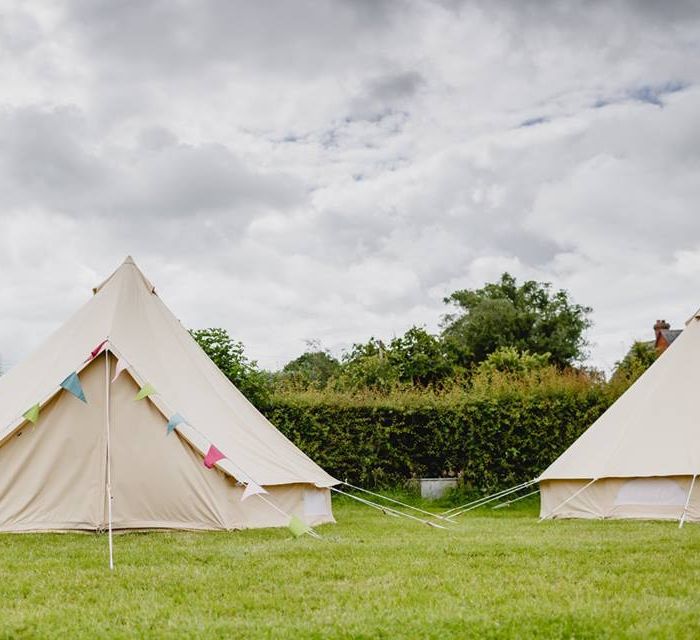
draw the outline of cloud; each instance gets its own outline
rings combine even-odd
[[[656,316],[680,323],[697,305],[698,224],[695,213],[700,142],[696,121],[700,98],[700,13],[696,2],[679,2],[667,7],[651,2],[480,2],[409,0],[236,3],[220,0],[124,3],[74,0],[61,4],[8,2],[0,21],[0,81],[5,89],[0,110],[0,303],[7,311],[0,329],[0,355],[12,364],[88,297],[90,288],[132,252],[186,326],[226,325],[266,367],[282,366],[315,337],[336,350],[372,335],[391,337],[417,322],[435,330],[445,309],[441,299],[455,289],[479,286],[504,270],[570,289],[576,301],[594,306],[592,363],[609,368],[635,338],[646,337]]]

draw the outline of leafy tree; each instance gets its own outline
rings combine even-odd
[[[504,272],[499,282],[486,284],[481,289],[456,291],[446,298],[445,303],[455,305],[458,311],[444,316],[442,336],[445,347],[458,366],[469,367],[484,360],[491,353],[502,347],[513,347],[522,352],[528,351],[532,354],[550,354],[550,361],[561,369],[584,359],[586,342],[583,333],[591,324],[589,318],[590,308],[572,302],[567,291],[561,290],[552,292],[550,284],[531,281],[518,285],[515,278]]]
[[[480,363],[477,368],[477,373],[487,373],[498,372],[510,374],[524,374],[541,369],[550,364],[550,357],[548,353],[542,354],[532,354],[527,351],[520,352],[515,347],[501,347],[487,356],[487,358]]]
[[[300,356],[286,364],[278,376],[277,381],[283,385],[288,385],[294,388],[307,389],[311,388],[322,389],[326,387],[329,381],[339,373],[341,366],[339,361],[326,350],[322,349],[318,342],[312,341],[307,344],[308,350]]]
[[[190,331],[191,335],[203,350],[231,382],[256,406],[264,406],[268,402],[271,391],[271,381],[268,373],[259,369],[256,361],[248,359],[244,352],[244,345],[240,342],[234,341],[225,329],[219,328],[209,328]]]
[[[642,342],[636,341],[632,346],[624,358],[620,361],[616,363],[616,368],[611,378],[611,385],[625,388],[629,386],[639,378],[655,361],[658,357],[658,354],[653,343]]]
[[[388,358],[392,367],[396,369],[397,378],[402,382],[413,385],[426,386],[438,384],[454,372],[450,362],[446,356],[441,341],[423,328],[414,326],[409,329],[403,336],[395,338],[391,341],[388,351]]]
[[[371,338],[367,343],[357,343],[347,352],[343,354],[340,372],[334,382],[334,388],[341,390],[351,390],[368,389],[384,391],[391,389],[400,381],[397,370],[389,359],[387,347],[381,340]]]

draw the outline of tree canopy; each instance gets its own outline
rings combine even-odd
[[[219,328],[208,328],[189,331],[194,339],[228,379],[254,404],[258,406],[264,405],[269,398],[271,390],[270,377],[268,373],[259,369],[256,361],[248,359],[244,351],[244,345],[240,342],[233,340],[225,329]]]
[[[457,306],[457,311],[443,317],[442,336],[445,348],[457,365],[468,368],[486,359],[489,354],[503,347],[513,347],[519,351],[534,354],[549,354],[550,361],[560,368],[571,366],[585,357],[586,340],[583,332],[592,325],[589,317],[591,309],[573,302],[565,290],[552,291],[550,284],[528,280],[519,285],[513,276],[505,272],[497,283],[489,283],[478,289],[467,289],[456,291],[444,299],[445,303]]]
[[[317,342],[312,341],[307,344],[308,350],[298,357],[286,364],[277,376],[277,381],[283,385],[301,389],[324,389],[331,379],[339,373],[341,366],[339,361],[334,357]]]

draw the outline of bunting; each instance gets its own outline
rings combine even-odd
[[[241,498],[241,502],[245,500],[249,497],[253,495],[260,494],[269,494],[264,488],[257,484],[251,481],[249,481],[246,486]]]
[[[35,425],[38,421],[40,413],[40,405],[41,404],[37,403],[24,413],[22,417]]]
[[[87,403],[85,395],[77,373],[78,372],[72,372],[59,386],[84,402]]]
[[[210,445],[209,449],[204,460],[204,464],[207,468],[211,469],[217,462],[225,458],[224,454],[219,451],[214,445]]]
[[[92,350],[89,357],[84,361],[87,362],[93,359],[102,351],[103,347],[107,344],[108,340],[104,340]]]
[[[136,396],[134,400],[140,400],[145,398],[156,393],[155,389],[150,383],[146,383],[140,390]]]
[[[178,413],[175,413],[169,420],[167,424],[167,435],[173,432],[178,425],[186,422],[184,418]]]
[[[119,376],[123,371],[127,369],[128,363],[122,358],[117,360],[115,368],[115,373],[112,379],[113,384]]]
[[[288,525],[288,528],[294,537],[297,538],[309,532],[310,528],[299,518],[295,515],[292,515],[291,519]]]

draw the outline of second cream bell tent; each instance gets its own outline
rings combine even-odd
[[[338,482],[281,434],[223,375],[171,313],[130,257],[94,291],[93,297],[25,361],[0,378],[0,531],[104,530],[110,521],[113,529],[229,529],[287,526],[291,517],[310,526],[333,521],[329,488]]]
[[[614,518],[673,519],[681,521],[700,521],[700,483],[695,481],[700,471],[700,316],[695,314],[681,334],[663,354],[624,394],[539,477],[542,518]]]

